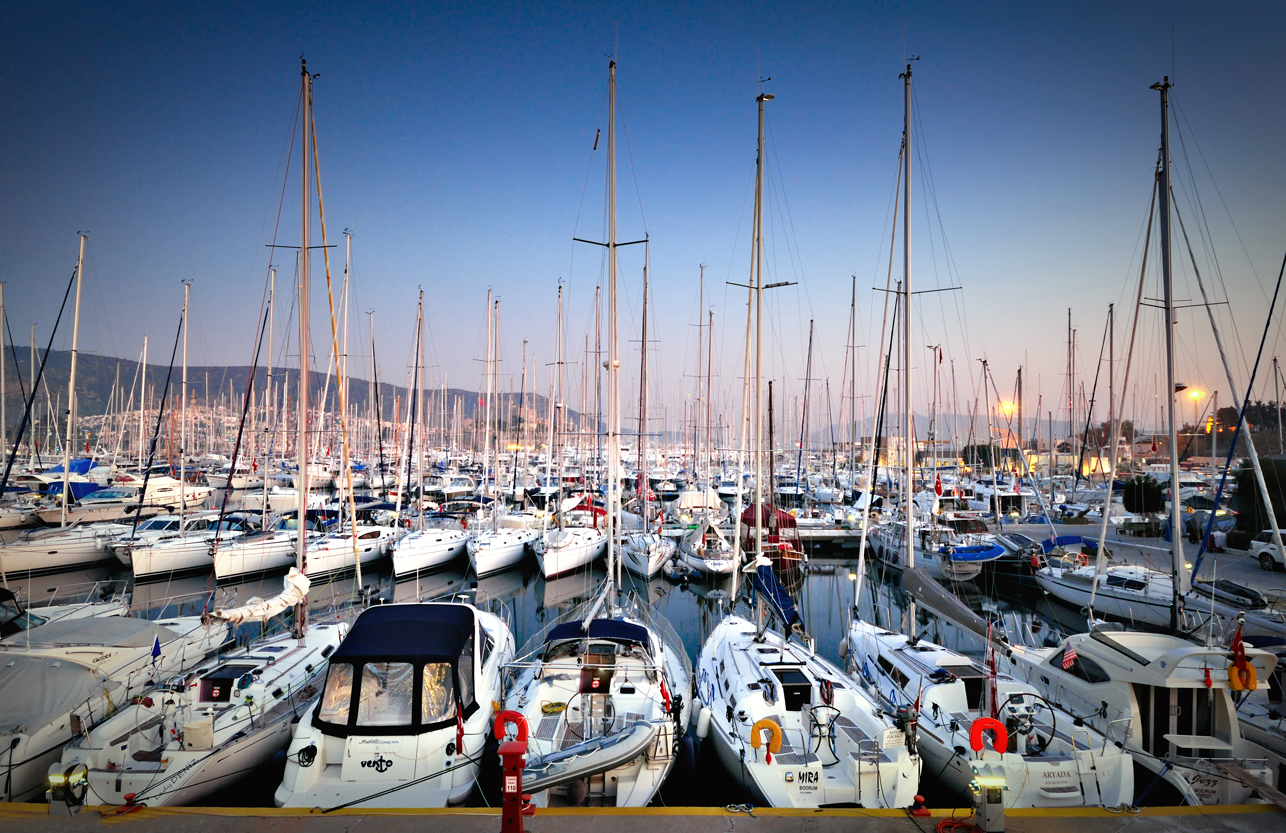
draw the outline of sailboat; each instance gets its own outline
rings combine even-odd
[[[425,524],[425,516],[422,506],[416,515],[417,528],[403,537],[392,548],[394,575],[399,578],[441,568],[465,553],[468,536],[465,530]],[[412,380],[414,398],[411,407],[411,426],[407,437],[406,466],[406,483],[411,483],[420,475],[413,473],[412,461],[424,461],[423,444],[424,431],[423,336],[424,323],[423,312],[423,292],[421,289],[417,310],[415,371]],[[417,420],[421,428],[417,445],[415,432]],[[404,494],[398,492],[399,517]],[[412,486],[405,490],[408,494],[422,491]]]
[[[746,390],[743,395],[742,449],[753,411],[755,502],[736,518],[748,526],[744,538],[754,559],[745,569],[755,589],[754,620],[731,614],[715,625],[703,643],[697,663],[698,736],[711,742],[725,767],[757,803],[775,807],[815,808],[836,804],[856,804],[863,807],[902,808],[910,806],[919,784],[920,759],[915,755],[907,724],[898,727],[861,688],[846,680],[844,673],[818,654],[766,551],[770,526],[780,519],[763,510],[772,486],[764,474],[763,420],[761,416],[762,356],[764,104],[774,96],[762,91],[758,96],[758,148],[747,327]],[[778,537],[788,528],[777,527],[778,546],[790,546]],[[770,628],[770,608],[780,630]],[[755,359],[752,378],[750,366],[752,351]],[[753,399],[748,392],[753,377]]]
[[[1211,804],[1245,802],[1255,787],[1252,781],[1273,785],[1276,776],[1268,762],[1286,763],[1242,735],[1233,691],[1269,687],[1277,656],[1241,645],[1241,626],[1237,627],[1233,650],[1201,642],[1182,633],[1182,602],[1191,583],[1182,548],[1179,499],[1169,503],[1172,568],[1170,576],[1140,568],[1041,568],[1036,577],[1051,594],[1063,599],[1061,588],[1085,576],[1092,628],[1089,633],[1069,636],[1054,648],[1014,647],[1009,656],[1013,672],[1038,688],[1050,701],[1074,713],[1087,715],[1086,721],[1133,754],[1141,784],[1147,779],[1153,803]],[[1159,92],[1161,107],[1161,150],[1157,179],[1164,306],[1166,387],[1174,392],[1174,311],[1170,245],[1171,205],[1169,127],[1169,77],[1151,87]],[[1103,610],[1125,612],[1130,619],[1150,621],[1161,619],[1156,590],[1169,589],[1170,597],[1164,624],[1171,633],[1145,633],[1093,622],[1093,611],[1100,609],[1098,592],[1115,591],[1119,583],[1122,594],[1104,601]],[[1168,406],[1170,483],[1179,483],[1175,402],[1171,394]]]
[[[649,337],[648,327],[649,283],[649,257],[645,254],[642,318],[643,333],[641,343],[638,465],[639,529],[623,534],[620,545],[620,556],[626,569],[645,578],[653,578],[674,556],[677,547],[673,540],[660,534],[658,521],[656,533],[652,531],[652,510],[651,489],[646,476],[648,408],[647,364]],[[645,252],[650,252],[650,244],[645,241]]]
[[[542,517],[545,527],[534,543],[534,550],[543,575],[547,579],[580,569],[597,559],[608,547],[608,536],[594,525],[578,526],[571,525],[568,520],[570,513],[582,506],[586,499],[581,494],[563,498],[564,479],[562,469],[564,459],[557,429],[559,411],[564,408],[561,399],[562,377],[562,326],[563,294],[561,284],[558,290],[558,300],[554,394],[550,398],[549,432],[550,466],[557,459],[558,471],[553,509],[558,524],[551,528],[548,523],[550,509],[548,503]],[[590,506],[589,519],[595,519],[597,515]]]
[[[518,564],[536,539],[536,531],[523,527],[504,527],[501,520],[502,492],[498,485],[501,476],[500,465],[500,434],[496,432],[494,446],[492,442],[493,395],[498,393],[498,379],[496,374],[499,301],[493,304],[490,289],[488,295],[488,339],[486,411],[484,449],[484,466],[491,466],[497,487],[492,491],[489,528],[475,527],[467,543],[467,550],[476,574],[480,577],[505,570]],[[497,406],[494,410],[498,421],[500,410]]]
[[[605,516],[608,574],[596,599],[555,620],[526,644],[510,668],[514,678],[505,696],[506,707],[522,714],[531,728],[522,785],[539,806],[639,807],[649,805],[676,761],[679,740],[687,726],[691,707],[691,670],[684,647],[669,625],[646,604],[621,595],[622,565],[616,540],[621,520],[620,364],[617,331],[617,251],[615,207],[615,153],[616,63],[609,62],[607,161],[607,284],[608,355],[604,365],[607,370]]]

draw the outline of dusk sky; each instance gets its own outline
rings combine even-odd
[[[655,385],[673,410],[697,373],[698,264],[706,263],[707,306],[715,311],[716,410],[739,410],[745,293],[750,245],[757,79],[770,76],[766,280],[799,282],[773,294],[769,373],[794,397],[802,389],[809,319],[816,319],[814,378],[829,381],[837,417],[852,277],[858,289],[859,396],[872,393],[887,268],[903,111],[900,71],[913,55],[917,127],[913,200],[915,288],[963,287],[916,300],[917,387],[927,390],[928,344],[940,343],[956,368],[961,413],[980,394],[977,359],[988,358],[1003,396],[1026,363],[1029,409],[1042,392],[1047,412],[1065,380],[1067,308],[1072,307],[1086,389],[1091,386],[1109,302],[1117,304],[1117,359],[1126,351],[1161,125],[1154,82],[1173,74],[1175,194],[1212,300],[1240,388],[1245,385],[1286,246],[1283,7],[1280,3],[986,4],[290,4],[8,4],[0,79],[0,272],[10,326],[23,347],[33,320],[43,347],[76,258],[78,230],[89,231],[81,349],[135,359],[147,333],[152,361],[169,354],[186,279],[193,281],[191,364],[248,364],[279,204],[279,244],[299,243],[298,150],[281,190],[299,89],[299,55],[312,71],[328,235],[341,276],[344,228],[353,230],[352,360],[359,376],[370,372],[366,310],[374,308],[382,378],[402,384],[410,358],[417,286],[425,289],[432,382],[478,387],[487,288],[499,293],[506,380],[517,373],[525,338],[546,390],[559,278],[565,282],[567,360],[576,362],[593,327],[594,287],[604,276],[600,251],[571,241],[603,235],[605,142],[590,152],[605,117],[608,54],[619,62],[618,227],[621,241],[651,236]],[[1179,312],[1179,380],[1229,396],[1204,309]],[[642,246],[621,250],[621,323],[626,407],[636,402]],[[1163,371],[1158,311],[1144,308],[1126,415],[1155,421],[1154,382]],[[314,349],[324,370],[329,340],[320,257],[314,265]],[[1201,299],[1179,228],[1175,228],[1176,297],[1191,304]],[[279,298],[288,298],[294,258],[280,253]],[[1266,351],[1286,357],[1279,307]],[[1155,234],[1145,296],[1159,299]],[[278,355],[289,305],[279,305]],[[1273,393],[1268,369],[1255,388]]]

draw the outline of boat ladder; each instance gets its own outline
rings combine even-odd
[[[1090,769],[1093,775],[1093,779],[1099,806],[1104,803],[1098,774],[1097,763],[1093,749],[1093,743],[1088,731],[1084,729],[1077,730],[1073,729],[1069,736],[1071,742],[1073,759],[1077,762],[1078,781],[1082,787],[1083,800],[1088,806],[1089,802],[1088,797],[1084,793],[1084,778],[1081,766],[1081,750],[1077,745],[1077,734],[1083,735],[1084,741],[1084,752],[1089,755]]]

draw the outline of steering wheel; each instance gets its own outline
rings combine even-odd
[[[1012,701],[1019,701],[1025,704],[1025,698],[1031,697],[1034,706],[1042,705],[1049,712],[1050,720],[1048,732],[1042,736],[1038,730],[1034,712],[1030,715],[1016,714],[1012,715],[1019,721],[1017,728],[1011,731],[1011,735],[1018,733],[1028,734],[1029,740],[1029,748],[1033,752],[1019,754],[1042,754],[1052,743],[1056,735],[1057,712],[1047,698],[1033,692],[1017,692],[1009,696],[1001,705],[997,713],[1004,717],[1004,711]]]

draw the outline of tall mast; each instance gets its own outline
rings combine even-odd
[[[185,281],[184,286],[182,375],[181,380],[179,463],[180,481],[180,535],[183,536],[183,522],[186,511],[186,471],[185,460],[187,448],[187,380],[188,317],[190,286],[190,282]]]
[[[76,294],[74,310],[72,347],[70,361],[69,387],[67,408],[66,433],[64,440],[63,471],[63,490],[61,498],[60,526],[67,527],[67,511],[70,499],[70,466],[71,446],[74,440],[73,423],[75,412],[75,387],[78,347],[79,315],[81,292],[83,281],[83,266],[87,235],[82,233],[80,239],[78,261],[76,272]],[[33,375],[33,398],[35,380]]]
[[[0,447],[4,448],[7,457],[8,450],[6,414],[5,387],[5,361],[4,357],[5,335],[5,324],[3,294],[3,283],[0,283]],[[14,451],[16,455],[16,446]]]
[[[650,254],[650,244],[645,243],[645,263],[643,273],[641,356],[639,412],[639,450],[638,454],[639,486],[642,498],[642,512],[644,533],[650,532],[649,505],[650,483],[648,473],[647,434],[648,430],[647,399],[648,321]]]
[[[607,153],[608,227],[608,359],[607,421],[608,425],[607,459],[608,468],[606,517],[608,580],[615,583],[616,592],[620,593],[620,566],[617,562],[616,522],[619,509],[620,432],[619,418],[619,365],[617,330],[617,294],[615,124],[616,92],[616,64],[614,60],[609,63],[609,99]]]
[[[912,169],[911,66],[908,62],[902,78],[904,82],[904,166],[903,203],[904,213],[903,226],[904,240],[903,321],[902,392],[904,416],[905,456],[905,490],[903,497],[905,516],[905,536],[904,545],[907,568],[914,568],[914,503],[912,496],[914,489],[914,427],[911,366],[912,320],[912,250],[911,243]],[[913,598],[908,605],[908,637],[915,638],[915,604]]]
[[[758,111],[754,238],[753,242],[751,287],[754,293],[755,317],[755,372],[754,405],[755,422],[754,443],[756,500],[755,505],[755,558],[756,570],[764,558],[764,492],[762,388],[763,379],[762,344],[763,329],[762,320],[763,283],[762,272],[763,235],[762,226],[763,191],[765,102],[774,99],[773,94],[761,92],[757,97]],[[759,627],[763,624],[760,616]]]
[[[699,264],[699,281],[698,332],[697,393],[696,402],[698,407],[702,401],[702,368],[704,356],[705,341],[704,312],[704,272],[705,264]],[[699,479],[700,473],[699,459],[697,449],[699,445],[694,439],[694,473]],[[696,438],[700,438],[700,430],[696,432]],[[694,413],[694,423],[697,421]]]
[[[308,474],[309,376],[308,360],[309,352],[309,304],[310,192],[309,181],[312,122],[311,78],[306,67],[306,61],[301,58],[302,98],[301,234],[298,294],[299,368],[297,432],[298,497],[296,567],[306,572]],[[307,626],[307,600],[296,605],[293,631],[295,638],[302,638]]]
[[[492,356],[493,322],[492,290],[489,288],[487,295],[486,318],[487,335],[485,373],[486,380],[485,385],[486,391],[484,433],[483,466],[483,477],[482,488],[485,495],[488,470],[490,466],[491,442],[492,386]],[[493,504],[498,497],[493,490]],[[498,472],[496,482],[498,486]]]
[[[1174,326],[1174,309],[1171,252],[1171,226],[1170,207],[1171,193],[1168,113],[1169,109],[1168,92],[1171,86],[1167,75],[1161,83],[1152,85],[1152,89],[1159,91],[1161,108],[1161,165],[1160,240],[1162,265],[1166,379],[1168,435],[1170,466],[1170,507],[1169,512],[1173,581],[1173,600],[1171,610],[1171,628],[1177,631],[1179,624],[1179,609],[1182,597],[1187,593],[1188,579],[1184,565],[1180,527],[1180,502],[1178,492],[1178,454],[1175,395]]]

